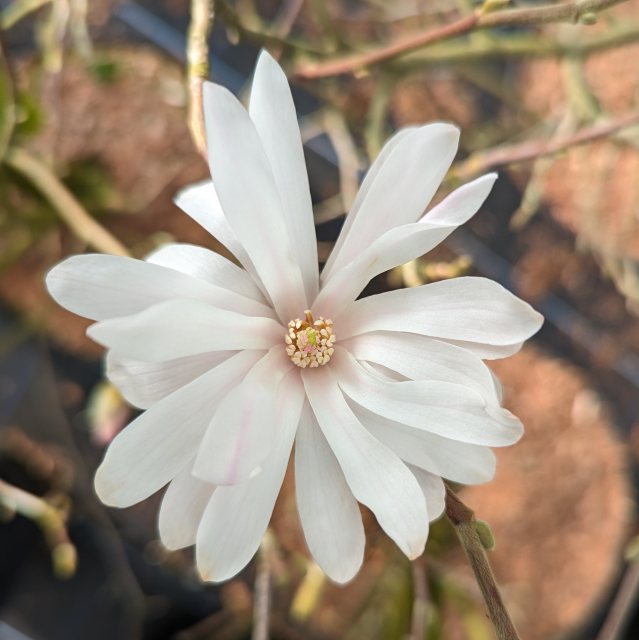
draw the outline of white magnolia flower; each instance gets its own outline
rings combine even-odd
[[[459,130],[443,122],[400,130],[385,146],[366,176],[331,256],[319,276],[310,194],[296,114],[285,74],[266,52],[257,63],[248,113],[226,88],[208,83],[203,92],[210,167],[214,180],[193,186],[178,194],[176,204],[231,250],[244,269],[208,249],[184,244],[165,245],[143,261],[106,255],[72,256],[49,272],[47,283],[52,296],[69,310],[97,321],[87,333],[107,349],[107,374],[132,404],[146,411],[114,438],[96,475],[95,488],[104,503],[120,507],[132,506],[168,484],[158,517],[161,540],[171,549],[195,544],[198,568],[205,579],[220,581],[232,577],[252,559],[266,528],[295,442],[295,478],[298,509],[307,544],[315,560],[332,579],[341,583],[353,577],[362,563],[365,539],[358,502],[372,510],[380,525],[410,559],[422,554],[431,520],[441,515],[444,505],[443,478],[462,483],[484,483],[493,477],[496,461],[490,448],[513,444],[522,434],[521,422],[501,407],[499,386],[482,360],[513,355],[543,322],[539,313],[491,280],[466,277],[356,299],[371,278],[427,252],[478,211],[497,177],[488,174],[462,187],[423,215],[456,153]]]

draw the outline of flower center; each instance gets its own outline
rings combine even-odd
[[[334,345],[336,337],[333,333],[333,321],[322,317],[315,321],[310,310],[305,310],[305,320],[297,318],[288,323],[288,333],[285,337],[286,351],[294,364],[302,368],[309,367],[313,368],[328,363],[334,352]]]

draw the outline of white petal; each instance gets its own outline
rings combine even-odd
[[[458,189],[416,223],[399,226],[389,230],[362,250],[352,262],[332,274],[325,282],[321,292],[312,306],[326,317],[336,318],[346,304],[353,302],[372,278],[395,267],[425,254],[436,246],[458,227],[474,215],[488,195],[496,178],[496,174],[488,174]]]
[[[196,555],[198,568],[203,580],[220,581],[230,579],[247,564],[257,550],[267,526],[284,477],[303,403],[304,395],[297,372],[293,372],[283,380],[278,393],[278,432],[269,456],[264,462],[262,472],[256,477],[237,485],[217,487],[205,511],[197,534]]]
[[[195,245],[177,243],[166,245],[156,250],[144,259],[148,262],[176,270],[201,280],[220,286],[257,301],[266,304],[264,296],[249,273],[218,253]]]
[[[234,96],[223,87],[210,83],[204,83],[204,108],[210,167],[215,183],[216,190],[227,220],[247,252],[281,319],[286,322],[308,307],[301,272],[296,261],[281,202],[270,165],[255,127],[248,114]]]
[[[351,209],[348,213],[334,247],[327,260],[321,275],[321,282],[325,281],[333,270],[333,264],[340,251],[346,237],[349,235],[351,226],[360,213],[362,203],[366,198],[372,186],[376,181],[379,174],[392,152],[397,146],[399,142],[417,130],[420,127],[413,126],[400,129],[390,138],[386,142],[368,170],[361,185],[352,205]]]
[[[528,304],[515,296],[496,282],[484,278],[472,277],[460,277],[413,288],[391,291],[361,299],[349,306],[339,318],[334,318],[336,335],[342,339],[376,330],[400,331],[471,344],[475,353],[482,357],[484,344],[488,346],[486,352],[491,353],[490,347],[518,345],[538,331],[544,318]]]
[[[190,546],[195,544],[197,531],[203,513],[215,489],[214,485],[208,484],[194,477],[191,473],[191,465],[189,464],[171,481],[162,499],[159,512],[158,523],[160,538],[165,547],[171,550],[175,550]]]
[[[478,356],[470,351],[443,341],[409,333],[377,331],[356,336],[344,341],[340,341],[340,345],[348,351],[357,359],[377,363],[412,380],[436,380],[464,385],[473,389],[488,402],[500,405],[500,398],[496,391],[492,372]]]
[[[260,357],[260,352],[243,351],[154,405],[120,432],[108,447],[105,457],[95,475],[95,489],[101,500],[108,505],[122,507],[130,506],[146,498],[161,488],[176,476],[192,459],[221,397],[240,381]]]
[[[496,460],[493,453],[488,447],[461,442],[433,434],[421,429],[414,428],[389,420],[369,411],[349,400],[349,404],[360,421],[373,435],[396,453],[404,461],[437,475],[462,484],[480,484],[488,482],[495,476]]]
[[[358,213],[345,233],[344,240],[332,252],[337,254],[324,274],[324,279],[353,260],[377,238],[390,229],[404,224],[416,222],[423,214],[445,175],[455,155],[459,138],[459,130],[450,124],[433,123],[412,131],[400,139],[380,168],[361,203]]]
[[[146,409],[168,395],[229,358],[234,352],[225,351],[205,353],[167,361],[151,363],[122,358],[110,350],[106,357],[106,374],[109,380],[117,387],[124,398],[135,407]]]
[[[357,500],[369,507],[384,530],[407,556],[413,560],[423,552],[428,533],[428,520],[424,496],[414,477],[398,456],[372,436],[359,422],[342,396],[332,372],[328,367],[312,370],[302,370],[302,376],[307,396],[321,429],[338,461],[350,488]]]
[[[307,545],[313,557],[322,570],[333,580],[339,583],[347,582],[357,573],[362,564],[365,546],[365,534],[358,505],[345,479],[339,464],[325,438],[310,407],[306,404],[298,430],[295,448],[295,479],[298,510]]]
[[[177,300],[157,304],[135,315],[103,321],[89,327],[87,334],[98,343],[113,350],[120,357],[151,362],[159,362],[199,354],[210,351],[249,349],[267,349],[283,340],[284,330],[280,324],[270,318],[246,316],[221,309],[197,301]]]
[[[157,303],[173,299],[196,300],[239,313],[272,317],[272,310],[264,304],[247,298],[235,292],[161,266],[122,256],[91,254],[74,256],[54,267],[47,275],[46,281],[50,293],[58,303],[76,314],[96,320],[103,320],[135,314]]]
[[[267,51],[262,50],[256,66],[251,92],[249,112],[260,138],[271,167],[280,196],[284,217],[291,239],[296,261],[301,269],[308,301],[313,300],[317,296],[319,282],[317,248],[310,191],[297,115],[286,76],[278,64]]]
[[[417,467],[408,465],[411,471],[412,471],[420,486],[424,494],[426,501],[429,518],[431,522],[440,517],[445,509],[445,485],[440,477],[427,472]]]
[[[213,236],[234,255],[248,271],[252,264],[246,252],[226,219],[212,180],[207,180],[182,189],[175,197],[175,204],[192,218]]]
[[[507,446],[517,441],[523,433],[521,423],[511,414],[503,410],[485,406],[483,399],[471,388],[458,384],[433,380],[422,381],[391,382],[367,371],[354,360],[353,356],[343,349],[336,347],[331,363],[339,382],[339,386],[347,396],[365,408],[386,418],[438,435],[463,442],[488,446]]]
[[[281,380],[294,366],[286,354],[283,346],[278,345],[259,361],[238,387],[232,390],[220,404],[202,441],[195,463],[193,473],[202,479],[216,485],[233,485],[247,480],[259,471],[261,463],[268,455],[278,432],[276,404],[278,386]]]

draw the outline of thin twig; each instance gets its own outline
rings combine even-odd
[[[254,600],[252,640],[268,640],[269,636],[269,628],[271,591],[271,580],[270,561],[271,545],[270,532],[266,531],[260,548],[255,581],[254,594]]]
[[[193,141],[198,151],[206,158],[207,151],[202,99],[203,82],[209,77],[209,55],[208,40],[214,17],[213,6],[211,0],[191,0],[191,20],[188,32],[187,43],[187,77],[188,111],[187,120]]]
[[[429,592],[426,573],[423,556],[412,561],[412,567],[414,592],[411,627],[410,640],[424,640],[428,626],[430,603]]]
[[[39,526],[51,550],[53,564],[55,573],[60,577],[65,578],[72,576],[75,572],[77,561],[76,551],[68,536],[64,520],[60,512],[42,499],[0,479],[0,504],[11,513],[17,513],[31,520]]]
[[[635,612],[639,598],[639,562],[636,559],[629,564],[621,584],[618,590],[611,608],[597,639],[600,640],[619,640],[624,636],[624,632],[630,620],[630,616]]]
[[[633,112],[615,119],[581,128],[575,134],[549,139],[530,140],[518,144],[501,146],[490,150],[477,152],[465,160],[453,166],[447,178],[457,180],[465,180],[472,176],[480,174],[500,166],[534,159],[555,154],[564,151],[569,148],[592,142],[598,139],[604,138],[625,128],[639,124],[639,112]]]
[[[639,36],[639,23],[630,21],[625,21],[603,32],[580,36],[577,40],[568,42],[557,38],[545,37],[541,34],[519,33],[515,35],[501,34],[497,37],[451,40],[409,54],[398,59],[389,62],[389,67],[394,72],[405,74],[435,65],[469,63],[505,57],[516,58],[561,57],[565,55],[586,55],[636,42]]]
[[[417,33],[401,37],[396,41],[376,49],[324,62],[305,64],[298,68],[295,75],[300,78],[311,79],[355,72],[361,69],[390,60],[435,43],[479,30],[504,26],[541,24],[553,22],[576,22],[584,15],[598,12],[628,0],[577,0],[570,2],[526,8],[504,10],[486,13],[480,9],[453,22],[433,29],[424,33]]]
[[[473,511],[469,508],[454,494],[450,488],[446,486],[446,514],[454,527],[467,556],[488,610],[489,617],[493,623],[498,640],[518,640],[519,636],[505,606],[498,588],[485,551],[474,523],[475,519]]]
[[[37,10],[49,3],[53,0],[15,0],[2,11],[0,15],[0,24],[3,29],[10,29],[21,20],[33,12]]]
[[[45,165],[26,151],[18,148],[10,148],[5,157],[5,161],[9,166],[22,175],[49,201],[76,236],[97,250],[106,253],[117,255],[128,255],[128,251],[123,244],[97,222],[82,206],[73,195]]]

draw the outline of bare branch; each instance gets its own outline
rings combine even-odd
[[[188,110],[187,120],[193,141],[199,152],[206,158],[207,152],[202,100],[202,90],[204,81],[209,77],[209,58],[208,39],[212,26],[214,14],[212,2],[208,0],[191,0],[191,20],[187,40],[187,76]]]
[[[12,148],[7,151],[5,162],[13,169],[21,174],[49,201],[76,236],[97,250],[106,253],[117,255],[129,255],[126,247],[92,217],[76,199],[73,195],[45,165],[26,151],[18,148]]]
[[[437,27],[425,33],[419,33],[401,37],[396,41],[374,50],[318,63],[304,64],[296,70],[295,77],[308,79],[325,77],[354,72],[367,67],[387,61],[438,42],[479,30],[504,26],[543,24],[553,22],[576,22],[584,15],[601,11],[627,0],[576,0],[571,2],[518,9],[513,9],[491,12],[485,12],[480,9],[449,24]]]
[[[466,554],[487,607],[489,615],[499,640],[519,640],[519,636],[505,606],[498,588],[479,535],[475,526],[476,522],[473,511],[466,506],[447,485],[446,490],[446,514],[454,527]]]
[[[464,180],[500,166],[533,159],[558,153],[572,147],[588,143],[613,134],[625,128],[639,124],[639,112],[634,112],[612,120],[585,127],[570,135],[548,139],[532,140],[512,145],[508,145],[485,151],[476,152],[465,160],[453,166],[449,175],[449,179]]]

